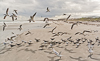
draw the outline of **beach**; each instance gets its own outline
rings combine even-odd
[[[100,27],[98,22],[86,22],[82,21],[82,23],[78,23],[77,25],[74,25],[73,29],[71,29],[72,24],[75,23],[76,23],[76,21],[68,22],[67,23],[62,21],[53,21],[49,22],[49,25],[44,28],[43,28],[46,23],[42,21],[36,21],[38,22],[30,23],[26,22],[24,23],[7,23],[7,27],[4,32],[3,30],[2,32],[2,24],[0,27],[0,43],[2,43],[6,41],[4,40],[12,36],[16,36],[13,41],[12,45],[15,45],[14,47],[10,47],[9,44],[5,45],[1,44],[0,48],[0,61],[83,61],[100,61],[100,46],[98,46],[98,42],[94,42],[96,41],[96,38],[100,38]],[[88,48],[89,49],[87,45],[89,40],[92,40],[92,44],[95,43],[95,45],[93,47],[93,55],[89,57],[90,53],[88,52]],[[77,44],[73,44],[73,42],[68,41],[68,38],[69,38],[75,42],[79,39],[80,39],[80,45],[81,46],[77,47]],[[61,59],[53,50],[53,49],[57,51],[57,52],[61,52]],[[22,30],[20,31],[19,32],[18,28],[20,24],[22,24]],[[80,34],[74,35],[78,32],[82,33],[84,30],[89,32],[85,32],[84,34]],[[65,40],[69,42],[68,43],[68,45],[65,41],[65,43],[61,40]],[[83,40],[84,38],[88,40],[83,43]],[[58,42],[55,45],[54,43],[54,46],[51,42]],[[50,43],[44,43],[44,41],[50,42]],[[45,45],[45,47],[40,47],[41,45]],[[26,43],[22,43],[22,41],[25,41]],[[51,32],[53,28],[54,30],[55,31]],[[39,41],[36,41],[36,39],[39,39]],[[52,48],[50,44],[52,44],[53,45]],[[22,45],[16,45],[17,44],[17,43]],[[31,33],[27,34],[29,30],[29,32]],[[29,44],[28,44],[30,41],[31,45]],[[54,40],[51,39],[55,38],[54,39]],[[13,32],[14,34],[11,33]],[[58,33],[60,34],[57,34]]]

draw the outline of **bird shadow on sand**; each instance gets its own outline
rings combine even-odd
[[[33,53],[36,53],[37,50],[34,50],[26,48],[27,49],[21,49],[16,52],[19,52],[23,50],[28,52],[29,51]]]
[[[6,49],[6,45],[5,47],[3,47],[0,51],[0,52]]]
[[[42,50],[41,51],[46,49],[42,48],[39,48],[38,50]]]
[[[55,46],[59,48],[63,48],[65,47],[59,46]]]
[[[94,60],[99,60],[100,61],[100,59],[98,59],[91,56],[94,54],[91,54],[87,56]]]
[[[51,59],[48,61],[56,61],[63,60],[59,58],[59,59],[54,60],[55,57],[58,57],[56,56],[52,56],[54,57],[46,56]]]
[[[11,48],[9,48],[5,49],[3,52],[3,49],[0,53],[1,54],[3,54],[9,51],[11,51]]]
[[[19,48],[23,46],[24,45],[18,45],[17,48]]]
[[[65,50],[66,51],[70,53],[77,53],[72,51],[74,50],[71,49],[69,51],[66,47]]]
[[[70,56],[70,58],[78,61],[88,61],[86,60],[82,60],[82,57],[75,58]]]
[[[25,51],[29,51],[33,53],[34,53],[38,50],[34,50],[26,48]]]
[[[23,50],[25,50],[25,49],[21,49],[16,52],[19,52]]]
[[[44,51],[45,53],[54,54],[51,50],[51,52],[49,51]]]

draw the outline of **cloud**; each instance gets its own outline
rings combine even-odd
[[[36,11],[37,13],[35,20],[36,19],[40,19],[41,17],[42,15],[42,17],[57,18],[62,18],[66,17],[65,18],[70,14],[72,14],[72,18],[75,17],[80,17],[87,16],[96,15],[100,16],[100,14],[97,13],[100,12],[100,4],[99,0],[77,0],[79,1],[73,0],[48,0],[50,1],[46,0],[0,0],[0,9],[1,7],[0,12],[0,17],[1,17],[0,19],[4,19],[2,18],[3,16],[3,14],[5,14],[6,9],[9,8],[9,14],[11,15],[14,9],[17,9],[18,11],[18,16],[20,20],[24,19],[23,20],[29,19],[29,16],[33,15]],[[46,8],[49,7],[50,11],[51,12],[46,13]],[[64,13],[68,14],[65,16],[63,16]],[[9,17],[8,19],[10,19]]]

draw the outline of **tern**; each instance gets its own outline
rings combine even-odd
[[[67,18],[65,22],[70,18],[71,14],[67,17]]]
[[[18,14],[17,11],[18,10],[14,10],[15,13]]]
[[[7,8],[6,12],[7,13],[3,15],[5,15],[4,18],[5,20],[6,16],[9,16],[8,13],[9,8]]]
[[[5,22],[3,26],[3,31],[4,31],[6,26],[7,26]]]
[[[49,8],[47,6],[47,11],[45,12],[50,12]]]

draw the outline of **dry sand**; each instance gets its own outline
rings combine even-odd
[[[76,45],[74,46],[73,47],[73,43],[68,45],[67,47],[66,44],[62,43],[61,43],[59,47],[58,46],[57,48],[58,44],[53,46],[53,48],[57,51],[62,53],[60,54],[64,56],[61,57],[61,59],[53,52],[52,48],[49,48],[50,46],[48,43],[46,48],[45,46],[42,51],[41,48],[38,46],[41,46],[41,43],[44,43],[43,40],[50,41],[54,42],[55,41],[59,42],[58,41],[62,42],[61,39],[63,39],[68,40],[66,39],[72,36],[73,41],[76,41],[76,39],[86,38],[87,39],[93,40],[93,42],[95,42],[95,38],[100,37],[100,27],[96,25],[87,25],[81,24],[75,25],[73,29],[72,30],[70,29],[72,24],[67,23],[63,22],[59,21],[61,22],[56,22],[56,25],[55,23],[51,23],[49,27],[48,25],[46,28],[39,29],[29,30],[31,33],[32,34],[25,35],[28,31],[21,33],[23,34],[18,35],[16,39],[15,39],[16,41],[12,44],[21,43],[22,40],[29,42],[30,40],[32,41],[32,45],[29,46],[26,42],[26,44],[22,43],[21,45],[23,46],[15,46],[11,48],[10,46],[6,46],[6,48],[4,48],[4,49],[0,51],[0,61],[83,61],[81,60],[86,61],[100,61],[100,46],[97,46],[97,42],[94,46],[93,53],[92,57],[88,57],[88,55],[90,55],[88,51],[87,42],[86,42],[82,44],[77,48],[76,49]],[[60,35],[58,36],[52,37],[53,35],[50,31],[55,27],[56,27],[57,25],[57,27],[54,31],[54,33],[61,32],[67,32],[67,34]],[[90,33],[86,32],[84,37],[84,35],[75,35],[76,32],[83,32],[84,30],[93,31]],[[38,39],[40,39],[40,42],[36,42],[35,38]],[[53,41],[49,38],[56,38]],[[81,41],[80,43],[82,43]],[[66,50],[67,49],[69,50]]]

